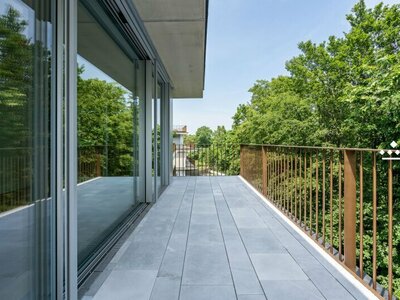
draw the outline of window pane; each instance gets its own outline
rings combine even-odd
[[[51,235],[52,229],[51,218],[53,203],[50,193],[50,169],[51,105],[51,64],[52,42],[51,9],[48,1],[35,1],[1,0],[0,5],[0,299],[47,299],[50,295],[50,261],[51,247],[53,240]]]
[[[126,55],[91,14],[81,5],[79,5],[78,38],[79,65],[78,90],[78,206],[78,263],[81,265],[89,259],[93,253],[138,204],[140,199],[138,184],[139,170],[139,134],[141,117],[139,88],[137,86],[137,79],[139,71],[139,62]]]

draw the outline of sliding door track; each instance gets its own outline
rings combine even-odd
[[[132,211],[110,235],[106,239],[94,252],[90,259],[79,267],[78,274],[78,288],[81,288],[90,275],[94,272],[97,266],[101,263],[107,263],[106,258],[112,259],[112,258],[119,249],[123,242],[127,237],[134,229],[150,208],[151,204],[146,203],[142,203]]]

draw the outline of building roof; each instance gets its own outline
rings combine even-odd
[[[204,88],[205,58],[207,29],[208,9],[208,0],[132,0],[143,22],[172,81],[174,88],[171,95],[175,98],[202,98]]]
[[[188,134],[187,127],[187,125],[174,125],[173,130],[176,134]]]

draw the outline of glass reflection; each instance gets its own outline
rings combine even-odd
[[[52,225],[51,220],[52,204],[50,192],[50,161],[51,79],[51,8],[48,1],[35,1],[1,0],[0,5],[0,246],[0,299],[46,299],[50,297],[50,248],[53,241],[51,235]]]
[[[162,87],[160,83],[157,83],[157,103],[156,122],[157,130],[156,134],[157,148],[157,180],[156,178],[157,190],[159,194],[161,191],[161,129],[162,131],[161,122],[161,102],[162,96],[161,91],[162,93]]]
[[[81,4],[79,8],[78,37],[79,66],[78,89],[78,178],[79,182],[78,191],[78,264],[82,265],[93,257],[91,256],[135,207],[139,202],[140,196],[138,187],[139,167],[138,153],[139,147],[140,100],[136,80],[138,76],[137,61],[129,58],[125,54]]]

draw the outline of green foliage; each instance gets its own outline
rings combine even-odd
[[[80,162],[89,163],[95,163],[97,153],[101,154],[102,174],[110,176],[124,176],[132,174],[132,166],[134,162],[132,137],[137,135],[138,126],[134,126],[138,121],[138,110],[137,106],[127,102],[128,92],[120,86],[115,83],[111,83],[97,79],[84,79],[79,75],[78,80],[78,126],[79,156]],[[84,72],[84,66],[79,67],[79,74]],[[82,180],[87,179],[85,174],[81,174]]]
[[[201,126],[203,127],[198,128],[195,135],[196,137],[196,143],[199,145],[210,145],[212,141],[212,137],[213,133],[212,129],[206,126]]]
[[[299,43],[301,54],[289,60],[286,65],[290,76],[283,76],[267,81],[258,81],[250,90],[253,95],[250,103],[239,106],[233,118],[233,130],[243,143],[291,144],[321,146],[328,145],[375,148],[380,147],[387,147],[392,140],[398,138],[400,127],[400,56],[399,52],[400,28],[400,12],[399,5],[387,6],[380,4],[372,9],[367,9],[364,1],[360,1],[347,17],[351,27],[350,31],[340,38],[332,36],[325,42],[318,44],[308,41]]]
[[[196,144],[196,135],[188,134],[184,136],[184,144],[187,145]]]
[[[30,122],[30,115],[32,111],[33,57],[34,46],[28,38],[23,33],[28,23],[21,19],[18,11],[11,7],[5,15],[0,16],[0,116],[0,144],[2,148],[21,147],[27,147],[31,142],[32,136]]]
[[[389,144],[393,140],[400,142],[400,5],[386,5],[380,4],[370,9],[360,0],[347,17],[351,29],[341,37],[330,36],[325,42],[317,44],[311,41],[298,43],[301,53],[286,62],[287,76],[280,76],[269,81],[259,79],[250,90],[252,97],[249,103],[239,105],[233,119],[232,131],[224,131],[220,129],[215,139],[233,148],[238,144],[277,144],[315,146],[327,146],[373,148],[390,148]],[[378,184],[378,278],[380,283],[387,286],[387,173],[387,166],[378,167]],[[372,208],[370,202],[365,204],[364,211],[365,238],[364,247],[364,267],[366,273],[372,275],[372,230],[371,226]],[[400,227],[395,225],[393,242],[395,250],[394,263],[394,286],[397,296],[400,296],[400,258],[397,254],[400,244]],[[394,225],[400,214],[399,199],[395,197],[394,208]],[[372,199],[370,183],[364,183],[364,199]],[[371,174],[371,163],[365,160],[364,174]],[[400,171],[399,166],[394,164],[393,173],[397,183]],[[238,152],[233,152],[236,156],[232,157],[231,164],[236,165],[238,161]],[[395,184],[393,195],[400,195],[399,186]],[[334,223],[337,224],[338,210],[333,210]],[[338,245],[338,240],[334,240],[334,245]],[[227,168],[235,169],[228,164]]]
[[[33,97],[34,89],[33,74],[43,79],[43,90],[46,91],[45,87],[49,79],[50,69],[49,51],[38,41],[31,41],[24,33],[28,23],[22,19],[20,13],[11,6],[0,18],[0,149],[0,155],[2,159],[2,166],[0,170],[0,179],[2,183],[0,197],[0,212],[6,210],[29,203],[31,199],[31,189],[32,163],[31,159],[34,136],[32,129],[38,122],[38,115],[48,117],[45,108],[49,106],[49,95],[44,93],[40,99]],[[41,136],[36,135],[36,139],[45,140],[45,135]],[[40,107],[42,111],[35,110],[36,107]],[[43,128],[44,133],[48,130]]]

